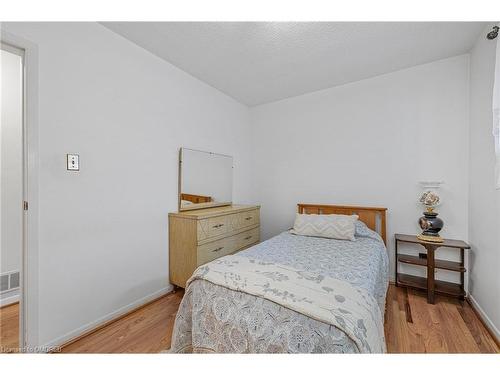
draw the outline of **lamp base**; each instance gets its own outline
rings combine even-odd
[[[444,225],[443,220],[438,217],[438,213],[433,211],[432,209],[428,209],[423,216],[419,218],[419,224],[421,229],[423,230],[421,234],[417,236],[420,240],[425,241],[437,243],[442,243],[443,241],[439,235],[439,233],[443,226]]]
[[[423,241],[430,242],[441,243],[445,241],[439,236],[429,236],[421,234],[416,236],[418,237],[417,238]]]

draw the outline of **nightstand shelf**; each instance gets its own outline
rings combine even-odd
[[[466,272],[465,267],[459,262],[435,259],[435,263],[434,268],[452,271],[459,272]],[[417,256],[408,255],[404,254],[398,254],[398,261],[404,263],[422,266],[427,267],[427,258],[421,258]]]
[[[460,284],[452,283],[439,280],[435,280],[435,293],[447,295],[455,297],[465,297],[465,292]],[[427,278],[404,274],[398,273],[398,285],[401,286],[408,287],[421,290],[427,290]]]
[[[444,239],[442,243],[422,241],[417,236],[411,235],[395,234],[395,274],[396,286],[402,286],[427,291],[427,297],[428,303],[434,304],[434,296],[436,293],[462,298],[463,300],[466,295],[464,288],[464,274],[466,271],[464,264],[464,250],[471,247],[463,241],[457,240]],[[400,242],[418,244],[424,247],[427,251],[426,258],[410,255],[398,253],[398,245]],[[427,277],[420,277],[407,274],[398,273],[398,263],[403,263],[427,268]],[[439,259],[435,259],[435,251],[441,247],[445,247],[455,249],[460,251],[460,262]],[[453,283],[440,280],[435,280],[434,270],[441,269],[460,273],[460,283]]]

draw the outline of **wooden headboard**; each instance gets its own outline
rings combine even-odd
[[[213,201],[211,200],[213,199],[209,196],[196,195],[192,194],[181,193],[181,200],[184,200],[189,201],[193,203],[205,203]]]
[[[387,208],[366,207],[331,205],[313,204],[308,204],[298,203],[298,213],[303,214],[336,214],[351,215],[355,214],[359,216],[359,220],[363,221],[369,228],[380,234],[380,235],[386,245],[386,214]]]

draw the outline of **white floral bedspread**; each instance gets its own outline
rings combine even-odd
[[[286,232],[238,254],[238,260],[249,265],[256,262],[266,264],[283,272],[299,273],[304,277],[324,280],[328,285],[317,284],[334,290],[324,290],[325,301],[311,313],[269,298],[274,292],[265,290],[276,289],[272,274],[261,273],[257,278],[270,284],[255,295],[249,291],[245,292],[238,285],[242,274],[238,272],[222,281],[193,278],[187,288],[179,309],[173,331],[171,352],[263,353],[340,353],[383,352],[385,348],[383,329],[383,318],[388,271],[388,262],[385,246],[377,235],[362,225],[358,225],[355,242],[298,236]],[[291,292],[289,287],[277,288],[277,295]],[[353,295],[358,296],[346,304],[347,308],[341,306]],[[367,300],[365,305],[351,306],[359,304],[359,298]],[[330,310],[334,316],[321,316]],[[227,283],[239,281],[232,287]],[[203,266],[196,272],[205,272]],[[324,310],[321,314],[316,310]]]
[[[366,353],[377,352],[385,352],[385,344],[381,313],[375,299],[361,288],[357,288],[344,281],[321,275],[298,270],[290,267],[237,255],[229,255],[213,261],[197,269],[187,284],[188,289],[190,283],[198,279],[205,280],[217,285],[267,299],[314,319],[334,326],[346,333],[355,343],[360,352]]]

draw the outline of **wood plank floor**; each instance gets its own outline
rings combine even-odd
[[[183,294],[182,290],[177,292],[169,294],[152,303],[97,331],[61,349],[63,353],[156,353],[170,348],[171,336],[175,317]]]
[[[426,294],[422,292],[390,285],[386,300],[385,333],[388,352],[393,353],[498,353],[499,349],[494,340],[482,323],[472,308],[467,302],[443,296],[437,296],[434,306],[426,303]]]
[[[19,302],[11,305],[0,308],[0,353],[8,352],[12,350],[13,348],[17,349],[19,340]]]
[[[495,342],[474,312],[468,303],[445,297],[437,296],[435,305],[428,305],[424,293],[390,285],[387,297],[387,307],[385,319],[385,330],[388,353],[496,353],[500,352]],[[63,353],[155,353],[169,348],[175,315],[182,296],[182,291],[166,296],[83,338],[63,348]],[[0,346],[17,347],[17,307],[0,309]]]

